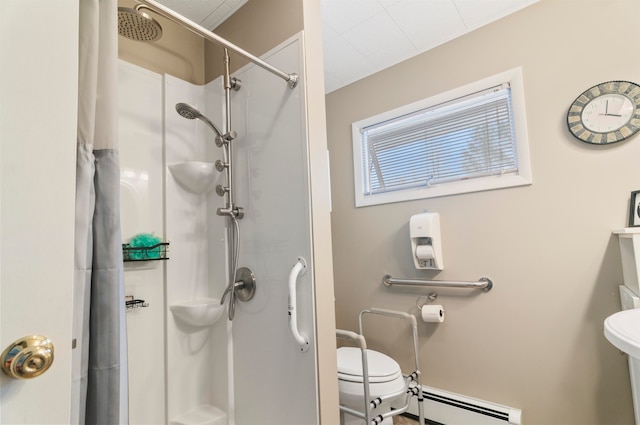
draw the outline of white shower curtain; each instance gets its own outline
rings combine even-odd
[[[75,347],[72,360],[73,376],[72,423],[87,424],[128,424],[126,337],[119,201],[119,161],[117,147],[117,0],[80,0],[79,29],[79,90],[77,148],[74,313],[73,335]]]

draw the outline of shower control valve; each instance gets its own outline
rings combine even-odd
[[[231,207],[227,206],[226,208],[218,208],[216,212],[218,216],[227,216],[234,217],[238,219],[242,219],[244,216],[244,212],[243,208],[239,207]]]

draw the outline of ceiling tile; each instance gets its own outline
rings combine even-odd
[[[465,26],[452,0],[404,0],[388,8],[387,12],[412,42],[418,52],[422,52],[465,32]]]
[[[359,52],[342,37],[338,37],[324,44],[324,56],[325,70],[336,76],[343,80],[351,80],[355,77],[367,72],[369,65],[366,57]]]
[[[339,36],[340,34],[336,31],[323,20],[322,23],[322,36],[323,42],[326,42],[335,38]]]
[[[387,13],[383,11],[377,14],[347,31],[343,35],[344,39],[366,57],[372,56],[377,52],[381,52],[385,55],[391,53],[396,49],[403,50],[412,45],[405,35]]]
[[[404,0],[378,0],[382,7],[386,9],[387,8],[394,5],[395,4],[402,1],[406,1]]]
[[[173,10],[191,20],[206,28],[215,28],[238,9],[244,5],[249,0],[158,0],[158,2]]]
[[[383,10],[378,0],[322,0],[321,5],[321,10],[322,20],[335,30],[340,34],[346,31],[364,21]]]
[[[496,20],[516,11],[530,4],[525,0],[454,0],[460,14],[468,30],[472,30]]]
[[[191,0],[187,1],[181,0],[160,0],[159,2],[171,9],[177,11],[187,18],[197,23],[201,22],[203,18],[210,14],[214,10],[223,3],[223,0]]]
[[[222,4],[211,13],[202,21],[201,25],[206,28],[210,30],[214,30],[218,26],[231,15],[232,15],[234,11],[231,7],[226,4]]]

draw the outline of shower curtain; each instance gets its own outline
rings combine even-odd
[[[80,5],[79,28],[79,86],[76,187],[76,208],[73,343],[74,347],[72,361],[73,376],[72,423],[89,424],[128,424],[126,340],[123,271],[119,203],[119,160],[117,146],[117,0],[81,0]]]

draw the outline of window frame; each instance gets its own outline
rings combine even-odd
[[[533,183],[531,169],[522,74],[522,67],[512,69],[436,95],[400,107],[353,123],[352,130],[355,200],[355,206],[359,207],[452,195],[528,185]],[[425,187],[404,189],[380,193],[364,194],[364,177],[361,136],[362,129],[376,124],[455,100],[505,83],[509,83],[511,91],[511,98],[516,144],[518,170],[516,174],[494,175],[441,183]]]

